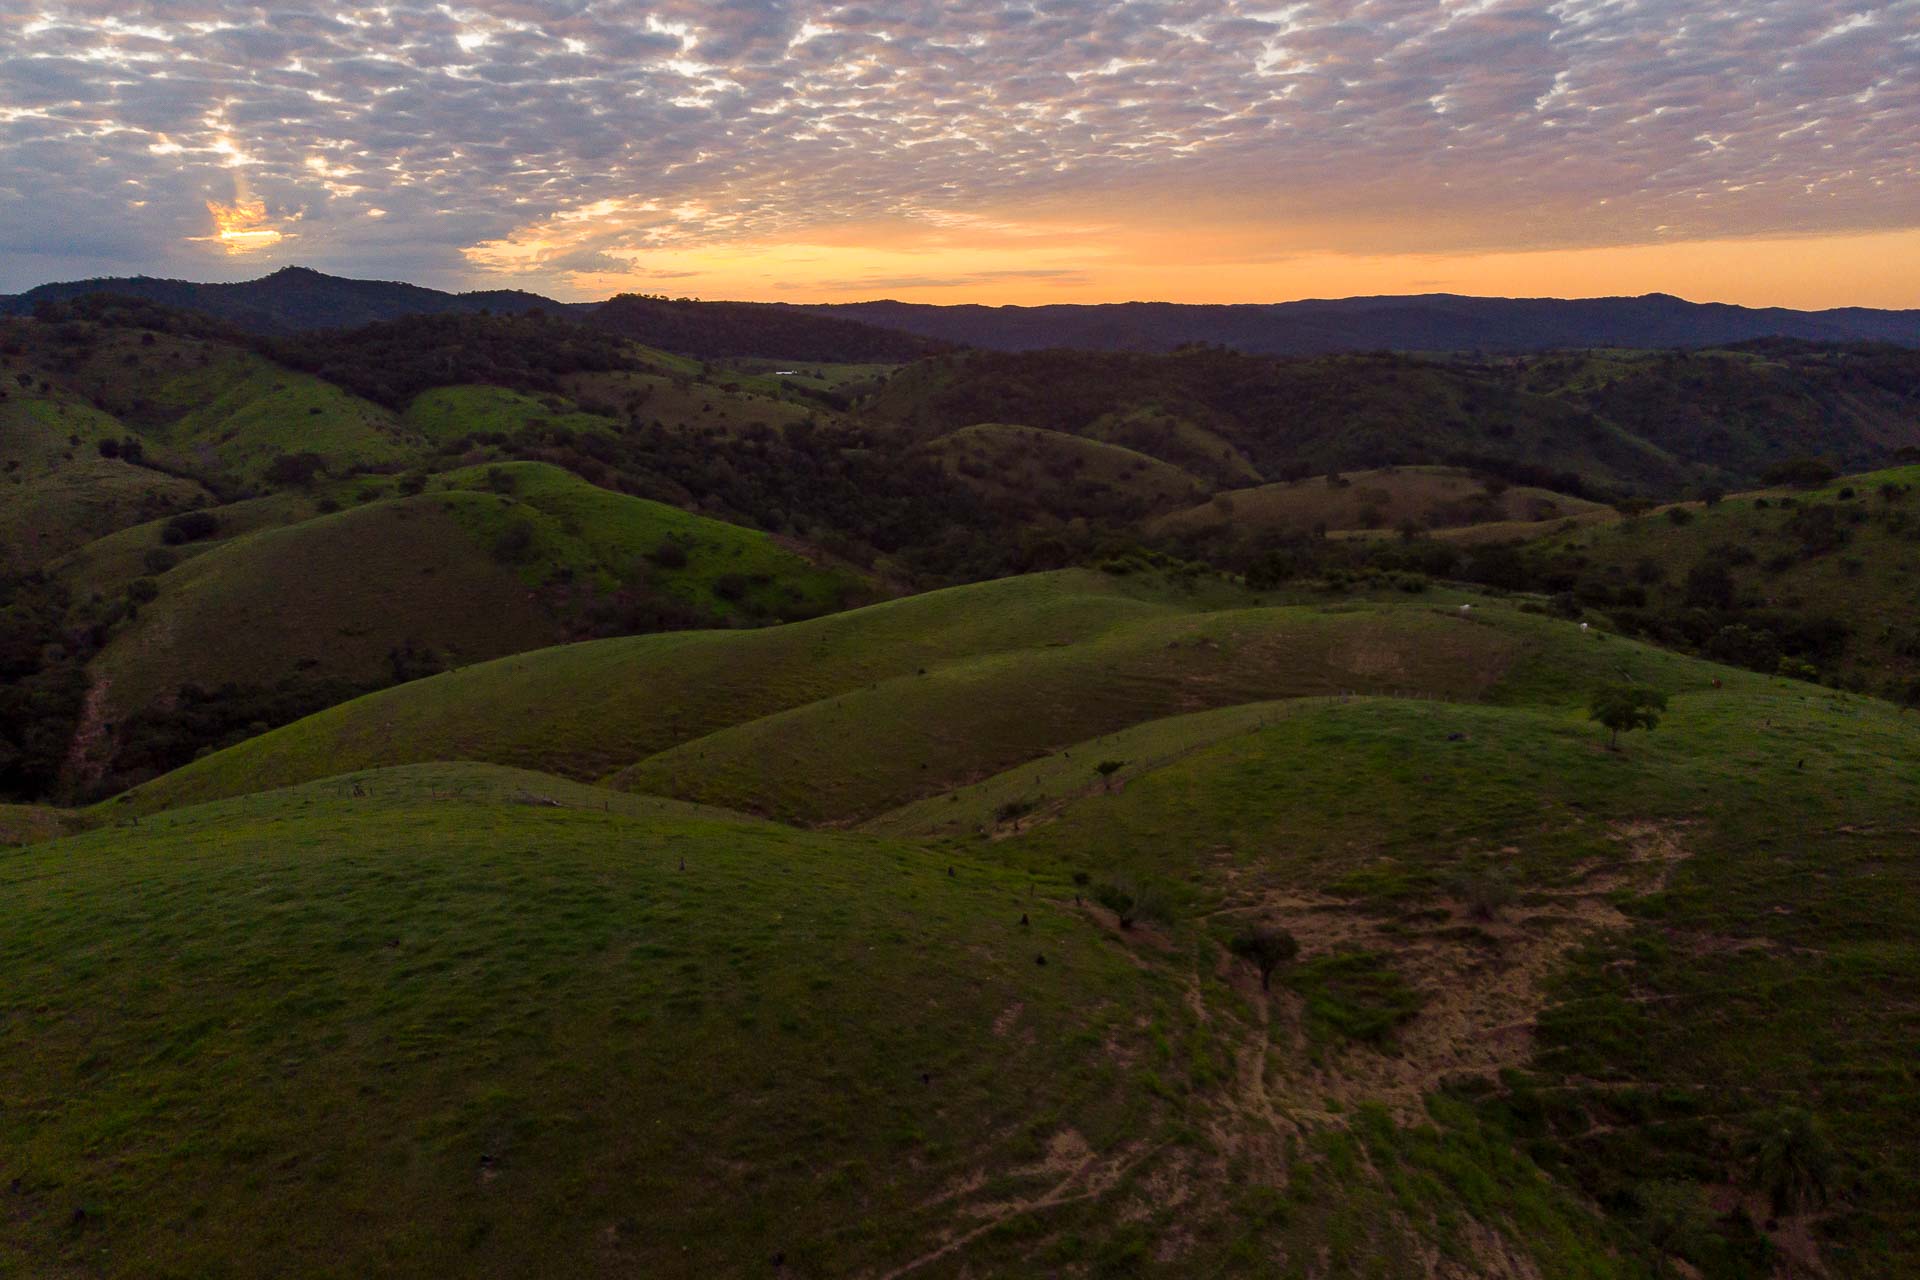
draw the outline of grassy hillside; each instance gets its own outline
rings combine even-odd
[[[333,486],[321,486],[316,492],[292,491],[199,508],[216,522],[205,536],[182,541],[177,534],[169,541],[169,517],[126,526],[91,541],[52,562],[47,568],[80,592],[120,595],[135,578],[154,575],[156,565],[186,561],[247,533],[296,524],[324,513],[319,508]],[[352,489],[368,488],[374,481],[353,481]],[[343,484],[336,488],[351,501],[351,490]]]
[[[118,456],[120,442],[134,435],[120,421],[51,386],[44,392],[35,384],[24,387],[5,375],[9,362],[0,361],[0,381],[8,384],[0,393],[0,568],[27,569],[42,566],[84,544],[127,525],[210,502],[212,497],[200,483],[128,462]],[[100,452],[103,441],[115,456],[107,457]]]
[[[865,589],[857,574],[808,559],[798,548],[760,532],[695,515],[677,508],[600,489],[556,467],[532,463],[512,463],[449,472],[435,480],[435,490],[489,495],[498,501],[481,504],[461,502],[456,512],[480,545],[497,548],[510,529],[523,526],[529,533],[529,546],[511,558],[529,583],[563,582],[610,592],[635,581],[676,600],[705,619],[720,621],[810,616],[835,609]]]
[[[1241,708],[1135,728],[870,823],[890,835],[945,835],[1013,865],[1080,870],[1094,881],[1155,887],[1173,925],[1228,931],[1252,917],[1289,927],[1305,948],[1282,997],[1306,1060],[1268,1062],[1268,1089],[1285,1115],[1339,1099],[1455,1095],[1666,1252],[1708,1274],[1900,1274],[1920,1256],[1920,1233],[1908,1209],[1916,1184],[1906,1154],[1918,1139],[1905,1063],[1920,1040],[1913,867],[1905,857],[1920,724],[1881,703],[1722,669],[1720,688],[1692,683],[1654,733],[1613,754],[1577,712],[1366,699]],[[1793,1107],[1811,1110],[1830,1201],[1782,1212],[1756,1191],[1758,1145]],[[1109,783],[1088,768],[1103,757],[1130,761]]]
[[[391,413],[330,383],[280,365],[242,347],[212,337],[76,322],[57,325],[15,325],[9,330],[21,351],[9,360],[60,395],[71,397],[113,418],[140,437],[157,460],[198,473],[227,475],[257,484],[280,455],[314,453],[336,474],[352,466],[395,463],[415,456],[423,442],[399,427]]]
[[[93,702],[78,730],[88,745],[73,760],[92,777],[108,777],[123,754],[144,770],[184,761],[170,745],[152,762],[143,743],[177,736],[157,721],[180,692],[229,690],[236,707],[251,698],[264,706],[213,732],[212,745],[333,701],[428,672],[554,644],[601,626],[624,631],[749,622],[830,612],[864,586],[853,574],[813,563],[768,536],[603,490],[552,467],[529,463],[447,472],[430,491],[300,520],[299,506],[271,498],[212,511],[221,524],[215,538],[166,548],[163,526],[118,534],[65,566],[75,582],[101,584],[137,565],[153,598],[138,602],[89,666]],[[150,560],[156,550],[177,563]]]
[[[578,644],[451,672],[350,703],[205,759],[134,791],[121,803],[140,811],[306,780],[342,769],[451,758],[487,760],[591,779],[622,772],[619,784],[811,823],[863,818],[1081,739],[1182,711],[1285,696],[1416,691],[1466,699],[1573,702],[1626,667],[1660,673],[1679,660],[1641,646],[1582,635],[1575,626],[1482,603],[1464,618],[1454,597],[1395,603],[1249,608],[1245,592],[1208,599],[1178,584],[1071,571],[922,595],[795,625],[742,633],[689,633]]]
[[[680,742],[945,661],[1083,642],[1136,619],[1178,615],[1192,595],[1177,588],[1078,570],[992,582],[912,597],[786,626],[734,632],[686,632],[612,639],[565,646],[450,672],[357,700],[200,761],[134,792],[125,804],[140,811],[309,780],[342,770],[441,759],[471,759],[539,768],[578,778],[597,779]]]
[[[498,563],[470,533],[448,501],[426,495],[371,505],[238,537],[184,562],[155,580],[159,595],[103,650],[93,669],[122,715],[185,685],[271,684],[290,672],[310,672],[364,682],[389,669],[389,651],[408,643],[444,654],[451,662],[472,661],[558,641],[561,631],[512,568]]]
[[[1127,448],[1037,428],[985,423],[965,427],[926,444],[924,453],[982,497],[1001,517],[1015,521],[1091,519],[1127,523],[1197,498],[1204,489],[1200,481],[1175,466]]]
[[[0,1066],[10,1101],[0,1120],[14,1191],[0,1266],[111,1275],[359,1272],[699,1276],[779,1270],[806,1275],[878,1273],[928,1252],[940,1235],[1025,1217],[1008,1203],[1092,1191],[1137,1195],[1142,1159],[1177,1137],[1178,1101],[1117,1088],[1161,1037],[1193,1026],[1173,979],[1145,975],[1097,929],[1029,898],[1027,877],[911,849],[725,821],[617,795],[581,808],[515,801],[561,784],[447,768],[249,797],[6,856]],[[1018,1229],[981,1239],[966,1258],[1013,1263],[1030,1245]],[[1085,1205],[1032,1213],[1044,1229],[1112,1221],[1090,1194]]]
[[[481,386],[453,386],[428,390],[413,398],[402,419],[408,428],[435,444],[456,440],[468,434],[511,434],[529,427],[555,427],[577,431],[609,430],[611,424],[601,417],[581,412],[556,396],[538,397],[503,387]]]
[[[1385,356],[1287,360],[1247,357],[1215,349],[1198,349],[1162,356],[1070,352],[978,353],[924,362],[895,377],[864,409],[871,416],[909,423],[931,434],[976,422],[1010,422],[1113,440],[1225,481],[1245,463],[1260,480],[1367,467],[1494,460],[1513,478],[1554,479],[1554,487],[1670,491],[1689,478],[1688,461],[1567,400],[1525,390],[1509,371]]]
[[[11,1262],[124,1274],[336,1265],[422,1275],[459,1264],[476,1274],[998,1275],[1040,1264],[1067,1274],[1262,1275],[1309,1260],[1326,1274],[1577,1276],[1900,1275],[1917,1259],[1908,1062],[1920,1046],[1913,870],[1904,859],[1920,724],[1880,703],[1690,660],[1518,612],[1405,606],[1325,613],[1322,625],[1369,624],[1369,662],[1386,671],[1378,613],[1432,618],[1399,671],[1409,693],[1439,693],[1473,663],[1449,649],[1444,629],[1511,646],[1482,701],[1312,696],[1136,722],[844,832],[806,832],[520,771],[452,763],[368,771],[131,819],[109,805],[103,830],[1,856],[0,1006],[18,1011],[0,1058],[15,1104],[0,1114],[19,1175]],[[1164,589],[1051,576],[916,599],[728,641],[790,639],[818,663],[881,662],[884,641],[1041,663],[1032,640],[1192,622]],[[1608,752],[1580,694],[1626,674],[1675,695],[1660,727]],[[1797,1154],[1830,1196],[1770,1211],[1764,1143],[1784,1124],[1808,1129],[1827,1155]],[[1287,927],[1302,949],[1267,991],[1226,945],[1253,920]],[[817,741],[821,785],[836,786],[839,743]],[[1226,611],[1201,620],[1224,635],[1251,615]],[[1208,648],[1163,651],[1206,672]],[[510,729],[526,708],[507,699],[492,714]],[[1294,660],[1316,661],[1303,617]]]
[[[49,806],[0,804],[0,847],[29,844],[50,839],[66,833],[71,824],[70,815]]]
[[[1540,522],[1611,510],[1601,504],[1540,488],[1487,480],[1460,468],[1400,467],[1309,478],[1222,492],[1206,503],[1159,517],[1148,528],[1161,535],[1228,528],[1250,534],[1275,533],[1298,535],[1321,529],[1329,531],[1393,529],[1410,524],[1421,531],[1496,522]]]
[[[658,423],[671,430],[707,429],[733,433],[755,426],[782,427],[802,423],[826,411],[819,403],[781,393],[778,388],[750,379],[731,387],[700,380],[696,372],[643,370],[570,375],[563,383],[569,395],[598,412],[641,423]]]
[[[16,569],[42,566],[128,524],[199,506],[210,500],[205,489],[196,482],[162,474],[118,460],[96,457],[80,459],[9,486],[0,505],[0,565]]]
[[[1568,628],[1485,607],[1468,620],[1451,607],[1425,603],[1229,610],[1141,619],[1075,643],[954,662],[857,689],[699,738],[637,763],[613,780],[620,787],[722,804],[808,824],[857,820],[1114,729],[1190,709],[1347,692],[1407,692],[1465,700],[1502,696],[1510,679],[1514,696],[1538,697],[1537,665],[1548,650],[1567,678],[1642,656],[1636,647],[1615,645],[1585,656],[1569,644]]]
[[[1698,647],[1733,661],[1767,667],[1766,639],[1727,631],[1821,628],[1832,651],[1820,665],[1868,688],[1896,693],[1920,673],[1920,466],[1850,476],[1812,490],[1767,490],[1735,495],[1709,506],[1693,503],[1631,519],[1597,523],[1541,538],[1532,545],[1542,557],[1579,565],[1582,573],[1598,580],[1641,585],[1648,597],[1645,607],[1619,613],[1622,620],[1669,644]]]

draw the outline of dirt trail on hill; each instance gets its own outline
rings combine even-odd
[[[112,686],[111,678],[101,677],[90,686],[84,700],[81,714],[61,768],[63,781],[72,789],[78,790],[99,780],[110,761],[110,753],[103,755],[96,750],[107,735],[107,699]]]
[[[1000,1174],[989,1167],[972,1170],[922,1208],[947,1207],[947,1226],[931,1238],[927,1251],[875,1278],[894,1280],[952,1256],[1012,1219],[1115,1194],[1110,1211],[1120,1223],[1157,1222],[1152,1256],[1174,1266],[1193,1249],[1196,1226],[1230,1213],[1248,1185],[1286,1188],[1300,1161],[1312,1161],[1310,1134],[1347,1127],[1360,1104],[1381,1104],[1403,1125],[1430,1124],[1424,1099],[1452,1079],[1493,1077],[1532,1060],[1536,1024],[1547,1003],[1547,984],[1571,951],[1597,935],[1630,927],[1613,896],[1657,891],[1687,854],[1683,823],[1615,822],[1606,830],[1611,849],[1489,913],[1448,898],[1427,901],[1414,911],[1382,912],[1377,905],[1315,892],[1256,888],[1232,877],[1229,903],[1211,915],[1234,922],[1260,920],[1288,929],[1300,943],[1300,961],[1355,952],[1379,952],[1421,1003],[1384,1044],[1328,1039],[1308,1027],[1306,1002],[1279,978],[1264,992],[1254,968],[1221,949],[1196,954],[1146,926],[1122,931],[1110,913],[1085,902],[1058,901],[1124,947],[1138,966],[1158,968],[1178,984],[1177,1002],[1195,1026],[1219,1038],[1230,1056],[1230,1068],[1192,1116],[1208,1140],[1199,1144],[1126,1145],[1100,1154],[1071,1128],[1055,1133],[1041,1162],[1004,1172],[1045,1188],[1022,1199],[977,1200]],[[1519,1236],[1503,1221],[1462,1221],[1453,1257],[1426,1243],[1418,1243],[1412,1258],[1429,1280],[1539,1280],[1542,1274]],[[1377,1227],[1387,1236],[1420,1242],[1424,1228],[1393,1213]],[[1122,1067],[1134,1064],[1139,1048],[1125,1033],[1109,1037],[1106,1050]],[[1011,1035],[1025,1010],[1016,1002],[993,1019],[993,1035]],[[1325,1274],[1324,1260],[1300,1259],[1312,1274]],[[1383,1178],[1363,1156],[1363,1177]],[[1142,1016],[1132,1031],[1143,1034],[1151,1021]]]

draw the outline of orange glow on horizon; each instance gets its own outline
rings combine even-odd
[[[607,231],[594,217],[544,224],[465,251],[470,263],[491,275],[513,276],[572,300],[629,291],[714,299],[829,302],[890,298],[914,302],[1036,305],[1144,300],[1198,303],[1252,303],[1383,294],[1447,293],[1515,297],[1589,297],[1668,293],[1693,300],[1810,309],[1847,306],[1920,307],[1920,228],[1851,235],[1711,239],[1617,246],[1490,251],[1388,252],[1320,248],[1290,253],[1272,248],[1285,229],[1130,228],[956,220],[943,226],[846,226],[796,239],[596,250],[584,269],[568,269],[565,262]]]

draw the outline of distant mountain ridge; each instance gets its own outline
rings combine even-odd
[[[1714,346],[1774,337],[1826,342],[1880,342],[1920,347],[1920,310],[1838,309],[1814,312],[1690,302],[1668,295],[1568,300],[1486,298],[1438,294],[1229,305],[1159,303],[1063,304],[1036,306],[931,305],[888,301],[822,305],[806,309],[965,345],[1005,351],[1063,348],[1161,353],[1189,343],[1217,344],[1254,355],[1315,355],[1372,350],[1519,352],[1561,348]]]
[[[425,315],[544,312],[669,351],[706,358],[756,356],[832,362],[903,362],[944,349],[948,343],[858,320],[763,303],[680,301],[627,294],[601,302],[565,303],[524,291],[502,290],[450,293],[404,282],[349,279],[299,267],[288,267],[252,281],[215,285],[149,277],[103,278],[43,285],[18,295],[0,296],[0,316],[33,314],[37,305],[104,293],[127,296],[213,317],[250,333],[278,338],[318,329],[349,329]]]
[[[483,310],[520,313],[532,309],[565,311],[567,306],[536,294],[514,290],[495,290],[455,294],[403,282],[364,280],[333,276],[304,267],[287,267],[259,279],[234,283],[204,283],[142,276],[92,279],[45,284],[17,295],[0,296],[0,315],[31,315],[38,303],[64,301],[94,293],[120,294],[207,314],[253,332],[281,334],[316,328],[348,327],[420,314],[477,313]]]
[[[605,328],[651,345],[702,356],[764,355],[808,359],[905,360],[949,344],[1012,352],[1057,348],[1160,353],[1191,343],[1214,344],[1255,355],[1314,355],[1377,350],[1513,352],[1592,347],[1700,348],[1775,337],[1821,342],[1880,342],[1920,348],[1920,310],[1839,309],[1808,311],[1691,302],[1665,294],[1591,299],[1509,299],[1440,294],[1226,305],[1143,302],[1025,306],[946,305],[880,301],[818,305],[680,301],[625,295],[604,302],[566,303],[517,289],[451,293],[402,282],[348,279],[301,267],[287,267],[254,281],[213,284],[145,277],[105,278],[47,284],[17,295],[0,295],[0,316],[31,314],[36,304],[103,292],[129,295],[216,317],[249,331],[280,335],[321,328],[342,328],[424,314],[540,311]]]

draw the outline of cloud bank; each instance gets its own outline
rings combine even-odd
[[[891,0],[886,5],[785,0],[555,0],[287,7],[209,0],[0,2],[0,288],[62,275],[164,270],[206,277],[244,275],[287,261],[462,285],[514,283],[572,293],[724,276],[818,294],[1005,284],[1083,286],[1112,264],[1147,257],[1238,268],[1316,254],[1467,254],[1892,231],[1920,227],[1920,0],[1839,4],[1818,0],[1120,0]]]

